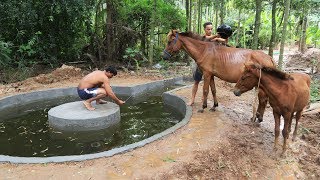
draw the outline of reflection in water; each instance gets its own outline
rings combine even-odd
[[[142,140],[167,129],[182,120],[182,115],[164,106],[160,96],[144,99],[130,98],[132,101],[121,107],[121,120],[119,124],[111,128],[96,131],[82,132],[61,132],[50,128],[47,119],[47,114],[50,108],[61,103],[70,102],[70,98],[64,98],[59,101],[55,101],[56,104],[45,102],[36,102],[36,107],[31,105],[27,105],[11,110],[10,114],[14,113],[15,117],[1,116],[0,123],[0,154],[15,156],[31,156],[42,157],[68,155],[76,155],[100,152],[123,146],[129,144]],[[3,116],[5,112],[0,112]]]

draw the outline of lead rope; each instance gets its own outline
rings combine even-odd
[[[258,84],[257,88],[255,90],[255,95],[253,103],[253,117],[252,121],[255,122],[257,109],[256,107],[257,105],[256,106],[257,102],[258,94],[260,84],[261,76],[261,68],[260,70]]]

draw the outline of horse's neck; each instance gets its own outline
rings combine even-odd
[[[271,75],[261,72],[261,76],[260,85],[264,90],[267,93],[268,97],[269,97],[275,100],[279,97],[279,94],[281,94],[283,87],[287,85],[287,83],[283,83],[283,80],[281,80],[276,77],[274,77]],[[259,72],[258,70],[258,74],[256,74],[259,78]]]
[[[206,47],[205,42],[204,42],[187,37],[182,37],[184,38],[180,38],[183,45],[183,48],[198,64],[200,60]]]

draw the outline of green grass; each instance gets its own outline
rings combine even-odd
[[[319,101],[320,99],[320,84],[319,80],[315,79],[311,82],[310,93],[310,101],[312,102]]]

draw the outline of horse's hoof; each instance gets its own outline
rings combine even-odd
[[[202,107],[203,109],[207,108],[207,105],[203,105]]]
[[[250,118],[251,122],[255,122],[256,120],[256,118],[252,118],[254,117]]]
[[[199,108],[198,113],[203,113],[204,111],[204,109],[200,109]]]
[[[214,103],[214,107],[218,107],[218,103]]]
[[[273,148],[273,151],[277,151],[278,149],[275,145]]]
[[[260,127],[262,125],[258,122],[253,122],[253,125],[256,127]]]
[[[211,112],[214,112],[215,110],[215,108],[213,107],[212,108],[211,107],[209,111]]]
[[[293,134],[292,142],[295,142],[296,140],[296,136],[294,135]]]
[[[259,123],[261,123],[263,120],[263,118],[258,118]]]
[[[283,151],[280,156],[281,158],[285,158],[286,156],[286,151]]]

